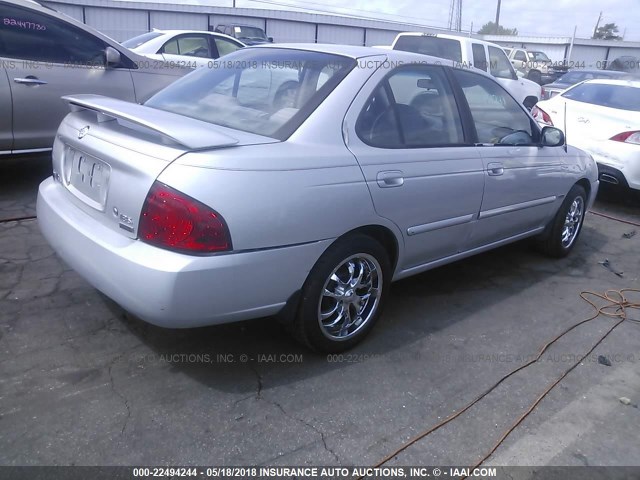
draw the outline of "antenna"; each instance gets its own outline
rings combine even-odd
[[[568,149],[567,136],[567,104],[565,99],[564,106],[564,135],[565,139],[564,146],[565,153],[567,153]]]

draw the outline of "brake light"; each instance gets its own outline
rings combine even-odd
[[[544,87],[541,87],[541,99],[547,99],[547,93]]]
[[[210,253],[231,250],[231,240],[227,226],[221,215],[202,203],[162,183],[154,182],[144,202],[138,233],[140,240],[158,247],[187,254]]]
[[[640,145],[640,131],[627,131],[629,132],[624,132],[616,135],[610,138],[610,140],[627,143],[633,144]]]
[[[532,109],[531,113],[535,120],[539,122],[544,123],[550,126],[553,126],[553,122],[550,116],[543,110],[536,105]]]

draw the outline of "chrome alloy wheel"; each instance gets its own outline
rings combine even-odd
[[[335,268],[324,284],[318,307],[318,320],[323,334],[331,340],[343,341],[350,338],[365,326],[374,316],[378,307],[383,283],[382,269],[379,263],[373,256],[364,253],[360,253],[348,257]]]
[[[562,230],[561,242],[563,247],[566,248],[570,247],[576,238],[580,228],[584,211],[584,199],[580,196],[576,196],[573,201],[567,213]]]

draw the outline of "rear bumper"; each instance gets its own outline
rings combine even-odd
[[[636,190],[640,190],[640,146],[636,145],[613,141],[605,141],[591,146],[587,149],[592,155],[598,164],[599,178],[603,183],[616,183],[612,179],[616,179],[621,186],[627,186],[632,189]]]
[[[49,178],[40,185],[37,206],[38,223],[42,233],[60,257],[91,284],[125,309],[143,320],[162,327],[181,328],[202,326],[273,315],[281,310],[290,296],[302,286],[311,268],[332,240],[325,240],[301,245],[264,250],[195,257],[163,250],[124,236],[95,220],[69,202],[61,185]]]

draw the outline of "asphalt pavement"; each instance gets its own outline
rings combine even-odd
[[[273,318],[190,330],[166,330],[136,320],[91,287],[55,255],[39,232],[37,219],[0,223],[0,465],[374,465],[415,437],[461,408],[535,354],[547,341],[594,312],[580,296],[580,292],[640,287],[640,228],[589,213],[577,246],[567,259],[555,260],[544,257],[522,242],[394,283],[385,313],[367,341],[348,353],[328,356],[312,353],[290,339]],[[640,385],[640,324],[628,320],[617,327],[544,398],[488,459],[485,465],[639,465]],[[461,416],[397,454],[387,465],[472,465],[484,457],[535,400],[603,336],[617,320],[602,316],[571,331],[550,347],[540,361],[509,378]],[[47,158],[0,164],[0,219],[33,216],[37,183],[50,173]],[[597,202],[593,210],[640,223],[640,200],[608,195]],[[629,311],[630,319],[640,319],[640,311]]]

